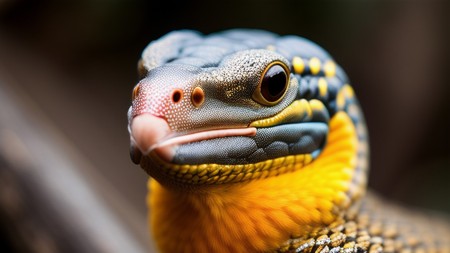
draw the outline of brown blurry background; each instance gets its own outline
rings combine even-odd
[[[145,200],[147,175],[130,161],[128,154],[129,140],[127,129],[126,113],[130,104],[131,90],[137,81],[136,64],[142,50],[149,42],[174,29],[193,29],[208,33],[230,28],[261,28],[281,34],[295,34],[311,39],[328,50],[347,72],[365,112],[371,140],[371,161],[370,186],[384,195],[402,202],[450,213],[450,99],[450,22],[448,1],[273,1],[265,0],[199,1],[148,1],[102,0],[58,1],[0,0],[0,252],[137,252],[152,251],[153,244],[148,238]]]

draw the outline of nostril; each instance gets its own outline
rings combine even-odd
[[[175,89],[172,93],[171,99],[172,97],[172,102],[176,103],[180,102],[183,96],[183,92],[181,90],[177,89]]]
[[[202,88],[198,87],[196,87],[193,91],[191,97],[192,102],[195,107],[198,107],[202,105],[204,101],[204,92]]]

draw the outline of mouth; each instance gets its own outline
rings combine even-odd
[[[131,123],[130,130],[131,145],[130,154],[134,163],[139,164],[141,156],[146,156],[153,152],[162,159],[167,162],[174,162],[176,160],[176,154],[178,149],[193,143],[204,143],[210,141],[210,140],[237,137],[242,137],[246,136],[250,137],[255,136],[257,131],[256,127],[222,129],[215,129],[198,132],[190,133],[183,135],[175,135],[171,132],[169,127],[165,120],[150,114],[142,114],[134,118]]]
[[[149,114],[141,114],[132,119],[129,126],[131,141],[130,155],[134,163],[138,164],[151,175],[161,173],[168,177],[184,183],[196,184],[220,182],[231,182],[252,179],[259,174],[254,172],[266,170],[276,173],[294,170],[306,165],[312,161],[319,155],[325,144],[329,130],[328,125],[329,113],[320,101],[314,101],[298,100],[274,116],[253,121],[247,127],[212,129],[180,135],[172,132],[166,120]],[[202,179],[205,173],[209,173],[207,178]],[[186,174],[186,170],[194,172]]]

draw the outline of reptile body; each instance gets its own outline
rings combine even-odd
[[[133,90],[133,101],[128,114],[131,143],[131,158],[150,175],[148,204],[152,231],[161,252],[315,252],[320,253],[405,252],[450,252],[450,227],[445,219],[433,216],[420,216],[416,212],[387,203],[366,190],[369,154],[367,134],[362,112],[346,75],[327,52],[309,40],[295,36],[279,36],[265,31],[247,30],[232,30],[205,36],[193,31],[175,31],[152,43],[144,50],[139,66],[141,80]]]

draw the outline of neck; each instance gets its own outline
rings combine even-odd
[[[355,129],[347,114],[337,113],[330,122],[330,132],[327,145],[320,156],[312,163],[294,172],[248,182],[211,186],[192,192],[166,188],[154,180],[150,180],[150,188],[149,203],[151,207],[150,220],[155,238],[162,252],[262,252],[274,250],[290,238],[308,235],[312,231],[330,224],[343,216],[346,210],[355,200],[350,194],[359,180],[354,180],[354,168],[356,167],[357,141]],[[362,189],[362,184],[356,186]]]

